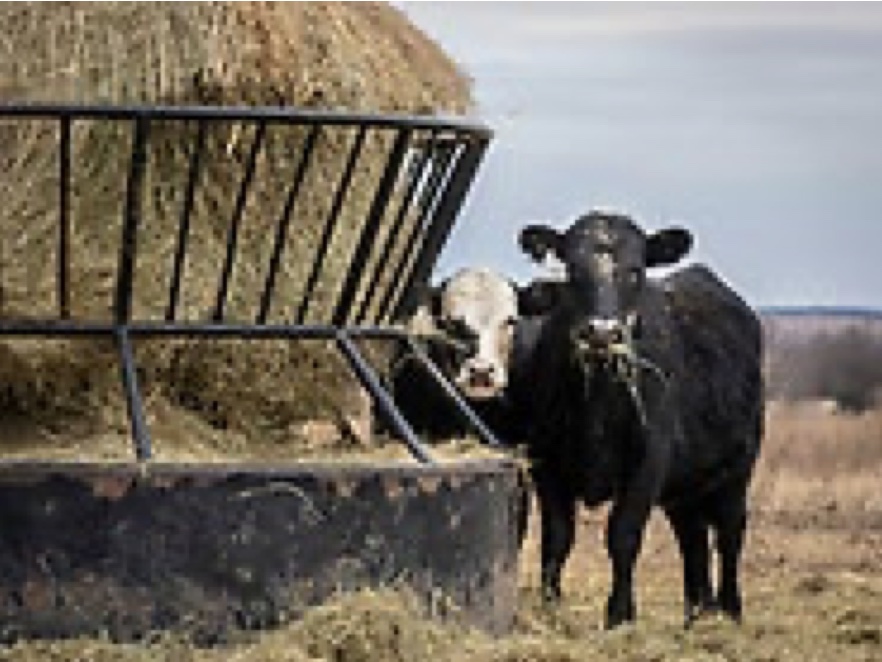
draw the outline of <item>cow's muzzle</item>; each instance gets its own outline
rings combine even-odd
[[[629,348],[632,343],[632,334],[628,324],[614,318],[589,318],[574,327],[571,336],[571,341],[580,360],[595,363],[606,363],[613,362],[617,356],[629,353]]]
[[[505,380],[501,370],[496,367],[493,363],[476,359],[470,359],[465,362],[456,380],[457,386],[470,398],[480,400],[498,397],[505,387]]]
[[[601,318],[591,318],[581,323],[573,329],[572,340],[578,354],[585,358],[601,359],[609,357],[618,347],[627,342],[628,338],[627,327],[617,319]]]
[[[636,314],[630,314],[624,321],[613,318],[590,318],[575,326],[571,334],[571,339],[576,355],[581,362],[594,365],[603,364],[615,368],[618,375],[629,380],[635,379],[639,372],[648,371],[663,380],[667,379],[663,372],[655,363],[639,355],[635,339],[640,320]]]
[[[587,376],[598,368],[604,370],[614,379],[624,385],[633,401],[638,419],[644,428],[648,423],[646,410],[639,385],[643,374],[648,374],[656,378],[665,388],[669,378],[657,364],[639,354],[634,339],[636,329],[639,321],[636,315],[631,315],[623,322],[617,319],[601,318],[591,318],[574,328],[571,337],[576,356]]]

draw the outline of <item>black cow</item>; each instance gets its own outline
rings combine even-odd
[[[541,555],[543,593],[550,599],[559,598],[561,571],[573,545],[577,502],[592,506],[612,501],[606,534],[613,582],[605,613],[608,628],[635,619],[632,574],[651,509],[659,504],[671,524],[682,554],[687,625],[704,610],[718,607],[737,621],[742,611],[738,572],[747,516],[747,488],[761,443],[763,412],[760,323],[750,308],[706,267],[691,266],[658,283],[647,278],[647,268],[675,263],[691,248],[691,234],[678,228],[647,235],[627,216],[595,211],[578,219],[565,233],[542,226],[526,227],[521,234],[521,248],[538,261],[551,251],[567,268],[566,281],[534,287],[532,307],[548,312],[534,350],[516,383],[528,387],[514,398],[529,415],[527,440],[542,522]],[[720,582],[716,593],[711,586],[709,532],[714,529],[720,561]]]

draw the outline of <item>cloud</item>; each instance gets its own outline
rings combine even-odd
[[[882,245],[882,189],[876,181],[882,165],[882,5],[842,3],[651,4],[633,3],[463,3],[442,7],[422,2],[413,14],[474,76],[481,112],[498,131],[493,150],[442,264],[486,262],[526,278],[530,271],[513,244],[519,223],[540,218],[562,222],[596,204],[618,206],[651,223],[678,218],[699,230],[700,258],[709,260],[761,302],[779,303],[815,295],[827,303],[846,302],[882,306],[882,294],[867,284],[882,281],[876,246]]]
[[[809,30],[855,34],[877,32],[882,24],[882,5],[874,3],[816,3],[812,2],[766,3],[717,2],[713,3],[655,2],[495,2],[397,2],[399,6],[430,33],[442,36],[445,43],[462,41],[477,33],[483,36],[473,53],[507,50],[528,58],[533,40],[563,45],[592,39],[635,39],[680,33],[707,34],[724,31],[772,30],[797,33]]]

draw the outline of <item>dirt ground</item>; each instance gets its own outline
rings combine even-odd
[[[538,655],[535,659],[583,659],[582,654],[617,660],[882,660],[882,529],[854,526],[834,513],[821,521],[813,514],[758,513],[754,515],[743,566],[745,621],[740,627],[718,617],[701,620],[690,632],[682,629],[682,598],[680,565],[672,536],[660,515],[654,518],[638,566],[638,624],[610,634],[599,630],[608,586],[608,563],[603,550],[603,514],[584,516],[576,551],[567,570],[564,605],[557,614],[542,613],[534,590],[538,583],[538,562],[534,539],[530,541],[524,561],[524,595],[528,604],[521,614],[549,631],[543,633],[543,651],[559,646],[573,651],[560,658]]]

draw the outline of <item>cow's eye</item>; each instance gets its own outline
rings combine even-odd
[[[452,352],[460,359],[473,355],[477,352],[478,340],[477,335],[462,318],[443,318],[438,321],[439,326],[452,342],[448,342],[448,350]]]
[[[461,335],[461,331],[463,326],[462,320],[449,318],[444,318],[439,320],[438,325],[444,332],[450,335],[455,336]]]
[[[477,335],[462,318],[449,318],[443,320],[439,323],[441,327],[445,332],[454,337],[461,340],[470,340]]]

